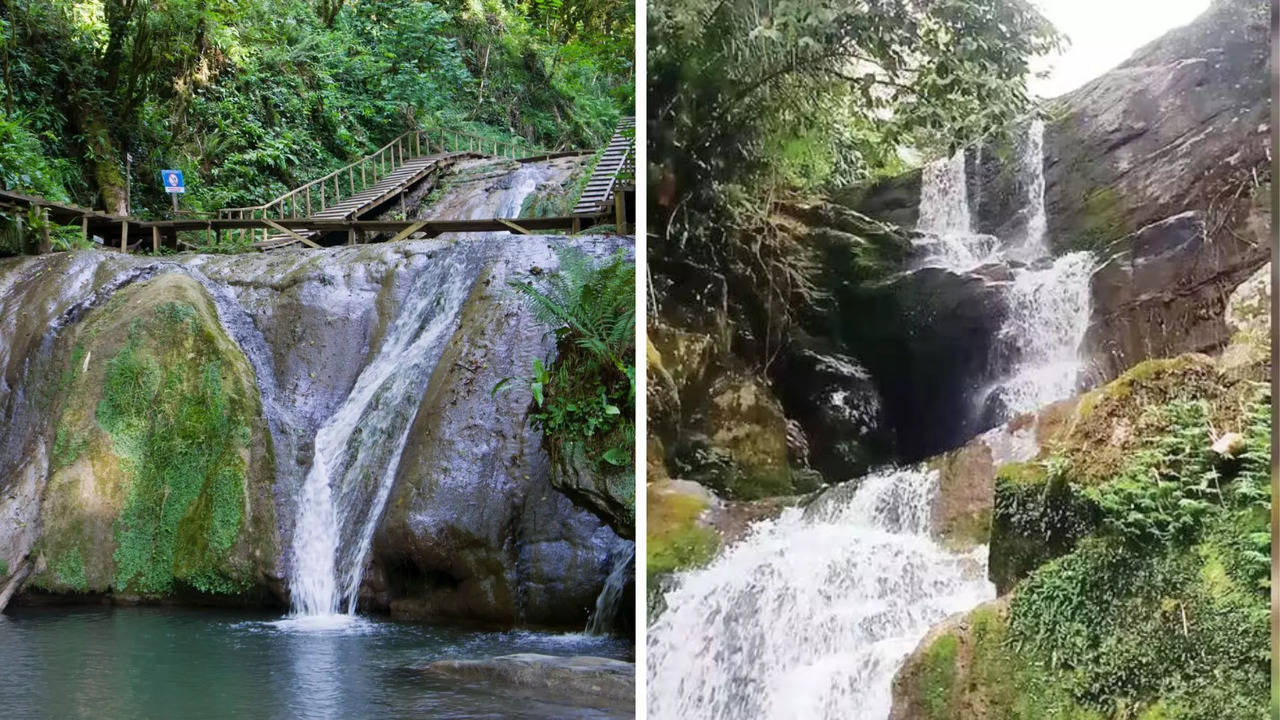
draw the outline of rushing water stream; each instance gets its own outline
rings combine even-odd
[[[788,509],[779,519],[756,524],[748,538],[727,550],[707,568],[687,574],[666,599],[668,608],[648,631],[649,717],[656,720],[823,719],[883,720],[889,714],[891,682],[896,669],[934,623],[995,596],[986,578],[985,546],[966,554],[954,554],[939,546],[927,533],[938,476],[921,468],[880,470],[858,482],[856,492],[839,489],[806,510]]]
[[[994,588],[987,580],[987,547],[960,554],[940,546],[929,532],[939,479],[931,469],[888,468],[825,493],[806,510],[789,509],[779,519],[756,524],[746,538],[726,550],[706,568],[682,574],[665,597],[666,609],[648,631],[649,717],[659,720],[728,720],[741,718],[839,720],[886,720],[890,714],[892,680],[904,661],[934,624],[994,597]],[[1002,285],[1008,311],[992,366],[1003,369],[998,380],[974,395],[974,413],[985,412],[992,424],[1074,394],[1080,370],[1078,351],[1089,320],[1089,279],[1094,259],[1086,252],[1052,258],[1046,236],[1041,122],[1032,122],[1022,145],[1017,167],[1027,191],[1022,232],[1006,239],[974,231],[964,152],[924,168],[919,218],[921,265],[963,274],[991,264],[1008,268]]]

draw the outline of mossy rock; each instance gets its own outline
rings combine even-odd
[[[1145,409],[1181,400],[1205,399],[1210,405],[1210,423],[1216,428],[1228,428],[1238,419],[1239,409],[1266,388],[1260,383],[1223,370],[1218,360],[1202,354],[1186,354],[1174,358],[1149,360],[1138,364],[1110,383],[1083,396],[1068,427],[1049,448],[1071,458],[1076,482],[1094,484],[1112,477],[1124,466],[1134,449],[1147,437],[1159,434],[1162,428],[1151,424],[1157,420]]]
[[[1070,551],[1080,539],[1096,528],[1099,521],[1097,508],[1080,490],[1070,484],[1063,469],[1038,462],[1004,464],[997,470],[994,506],[991,523],[989,577],[1001,593],[1010,591],[1017,582],[1045,563]]]
[[[704,523],[704,515],[710,507],[712,496],[704,490],[686,481],[668,481],[650,484],[647,489],[647,570],[650,576],[656,576],[703,565],[713,557],[720,544],[718,533]]]
[[[266,585],[279,555],[272,490],[274,477],[269,438],[251,365],[220,324],[210,298],[196,282],[185,275],[169,274],[121,290],[77,325],[67,341],[54,434],[50,480],[41,512],[43,532],[37,546],[42,570],[32,579],[35,586],[54,592],[91,592],[163,597],[189,593],[211,595],[240,594]]]
[[[1060,675],[1039,662],[1022,654],[1009,640],[1008,600],[999,600],[979,607],[936,628],[925,638],[897,675],[893,687],[894,702],[890,720],[1085,720],[1104,720],[1104,715],[1078,705],[1070,696]]]

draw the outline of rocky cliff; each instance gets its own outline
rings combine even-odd
[[[362,597],[366,604],[417,617],[581,627],[623,544],[603,522],[554,489],[540,436],[525,422],[529,393],[490,393],[501,377],[526,372],[533,358],[549,359],[554,349],[505,282],[555,268],[556,257],[542,237],[529,242],[482,238],[238,256],[183,255],[158,260],[90,251],[0,262],[0,403],[0,516],[0,585],[29,567],[23,598],[95,594],[117,599],[287,603],[300,487],[317,456],[316,433],[343,403],[411,297],[420,300],[426,271],[445,262],[466,291],[443,356],[431,372],[426,393],[388,411],[411,426],[388,511],[379,523]],[[367,512],[377,500],[371,491],[352,502],[356,512]]]

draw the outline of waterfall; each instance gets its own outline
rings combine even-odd
[[[382,508],[389,493],[410,427],[434,366],[458,321],[458,314],[479,270],[461,247],[425,269],[416,280],[376,354],[360,374],[347,398],[316,434],[314,463],[303,482],[293,540],[292,606],[296,615],[324,615],[354,612],[365,561]]]
[[[344,402],[322,426],[315,437],[315,459],[302,485],[292,547],[291,604],[295,616],[323,617],[355,613],[361,581],[377,524],[389,495],[413,419],[436,363],[458,323],[458,315],[481,269],[480,253],[466,252],[508,232],[469,234],[418,276],[375,355],[361,373]],[[549,170],[539,163],[522,164],[498,180],[497,186],[479,194],[473,187],[443,212],[437,204],[433,218],[518,217],[523,201],[549,176]]]
[[[658,720],[710,720],[790,718],[884,720],[890,713],[892,679],[904,660],[934,624],[994,597],[994,588],[986,579],[986,547],[959,555],[942,548],[928,534],[938,479],[936,472],[921,468],[883,470],[865,477],[852,492],[846,485],[828,493],[807,510],[789,509],[777,520],[757,523],[747,538],[724,551],[709,567],[683,574],[666,597],[667,609],[648,630],[649,716]]]
[[[968,193],[965,152],[960,150],[950,157],[927,165],[922,171],[921,196],[917,229],[925,235],[919,242],[923,252],[923,265],[939,267],[960,271],[972,269],[994,260],[999,244],[995,237],[973,232]]]
[[[1014,280],[1007,294],[1008,316],[998,336],[998,353],[1014,358],[1010,371],[986,391],[981,400],[989,415],[999,419],[1031,411],[1076,394],[1079,377],[1084,365],[1079,353],[1079,347],[1088,328],[1090,316],[1090,278],[1094,265],[1092,254],[1077,251],[1060,257],[1047,267],[1014,271]]]
[[[620,613],[626,587],[633,579],[635,563],[634,543],[626,542],[627,549],[617,554],[614,565],[596,602],[595,609],[588,621],[586,633],[590,635],[607,635],[614,630],[616,620]]]
[[[1045,206],[1045,179],[1043,169],[1043,142],[1044,126],[1043,121],[1036,119],[1030,123],[1027,136],[1022,145],[1020,171],[1029,181],[1027,185],[1027,210],[1028,218],[1022,244],[1023,252],[1030,257],[1042,257],[1050,254],[1046,243],[1047,227],[1047,218]]]
[[[977,394],[975,403],[987,426],[997,424],[1019,413],[1030,411],[1075,394],[1082,365],[1078,351],[1088,327],[1091,309],[1090,278],[1095,263],[1090,253],[1076,252],[1053,259],[1048,241],[1043,162],[1043,121],[1031,120],[1020,143],[1016,169],[1027,194],[1020,214],[1026,221],[1017,237],[1001,238],[972,232],[963,152],[927,165],[923,172],[918,228],[924,235],[922,265],[963,273],[990,262],[1008,265],[1012,279],[1004,290],[1009,312],[999,334],[993,366],[1005,369],[1000,378]]]

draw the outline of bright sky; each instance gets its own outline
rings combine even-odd
[[[1048,78],[1033,78],[1030,85],[1032,94],[1045,98],[1052,98],[1077,88],[1128,59],[1138,48],[1159,37],[1169,30],[1187,24],[1209,7],[1210,0],[1033,0],[1043,13],[1071,42],[1065,52],[1039,61],[1033,69],[1052,71]]]

